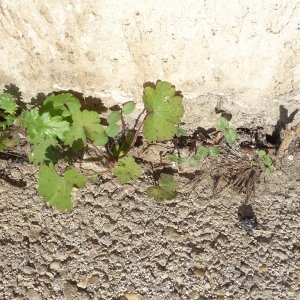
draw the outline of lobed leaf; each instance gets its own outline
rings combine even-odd
[[[39,142],[33,145],[32,150],[32,152],[29,157],[29,161],[34,163],[36,165],[42,164],[47,161],[50,161],[54,163],[54,164],[57,163],[61,150],[62,150],[60,146],[56,140],[47,139]]]
[[[36,109],[31,109],[33,110],[26,111],[24,117],[20,119],[21,125],[22,123],[23,128],[27,129],[28,136],[27,138],[30,142],[35,143],[40,142],[38,141],[49,139],[53,140],[57,138],[64,140],[65,136],[70,130],[70,125],[67,121],[63,121],[61,116],[52,117],[49,112],[40,115]]]
[[[60,116],[64,117],[71,116],[73,112],[74,112],[80,109],[81,105],[79,99],[78,99],[71,94],[69,93],[63,93],[61,94],[55,95],[53,94],[47,97],[43,103],[39,111],[40,115],[44,113],[49,112],[51,116]]]
[[[82,174],[78,174],[76,170],[69,170],[65,172],[63,178],[58,175],[54,169],[52,163],[50,163],[49,167],[45,165],[41,166],[39,173],[38,187],[38,191],[40,195],[44,197],[45,202],[49,202],[52,206],[56,207],[59,211],[71,211],[73,205],[71,199],[71,194],[73,186],[81,188],[85,186],[87,180]]]
[[[129,182],[131,180],[135,180],[141,176],[142,174],[140,166],[136,163],[133,157],[126,157],[119,159],[118,164],[113,170],[113,173],[122,184]]]
[[[144,90],[143,101],[148,112],[148,117],[147,117],[143,127],[143,132],[146,138],[147,142],[171,140],[178,131],[178,127],[174,126],[179,124],[184,111],[182,103],[182,96],[176,94],[175,88],[171,84],[167,82],[158,82],[155,89],[147,86]]]
[[[148,187],[147,189],[147,193],[148,197],[153,198],[158,202],[161,202],[165,200],[170,200],[174,199],[177,195],[176,189],[177,191],[178,187],[178,182],[174,180],[174,179],[171,175],[165,174],[161,174],[160,177],[159,181],[159,185],[157,186]]]
[[[10,94],[6,93],[2,93],[4,94],[0,94],[0,109],[5,110],[3,111],[11,115],[15,115],[15,114],[17,110],[17,105],[13,98]]]
[[[70,145],[73,149],[78,150],[82,149],[82,148],[86,147],[87,143],[87,137],[94,141],[97,141],[98,145],[104,142],[105,136],[104,129],[102,125],[100,124],[100,120],[97,112],[85,110],[83,111],[78,110],[78,111],[73,112],[72,116],[73,122],[71,127],[64,140],[65,145]]]

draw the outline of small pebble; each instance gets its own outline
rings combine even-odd
[[[27,294],[28,300],[41,300],[42,298],[42,296],[33,289],[29,289],[26,294]]]

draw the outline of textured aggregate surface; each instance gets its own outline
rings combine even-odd
[[[12,178],[26,180],[27,188],[16,188],[4,182],[0,184],[1,201],[0,244],[0,299],[140,299],[144,300],[175,299],[280,299],[295,300],[300,299],[300,205],[299,156],[292,159],[283,158],[281,169],[276,171],[273,176],[263,176],[254,196],[250,202],[256,215],[259,225],[251,236],[239,225],[238,208],[244,201],[244,197],[227,189],[213,197],[212,192],[213,180],[208,176],[178,195],[175,200],[164,204],[158,204],[145,196],[148,178],[122,186],[108,177],[96,184],[89,184],[84,190],[78,191],[75,206],[71,213],[61,213],[46,205],[36,192],[36,168],[24,162],[0,161],[0,167],[8,172]]]

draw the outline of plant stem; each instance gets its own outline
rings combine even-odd
[[[92,144],[96,151],[96,152],[100,155],[98,156],[103,158],[104,157],[108,159],[109,157],[100,150],[94,143],[91,139],[88,139],[91,144]]]
[[[122,158],[125,157],[130,150],[131,150],[134,145],[141,130],[145,122],[148,117],[152,112],[151,111],[147,113],[143,120],[139,125],[135,133],[135,135],[132,141],[130,146],[126,152],[121,156],[118,158]]]

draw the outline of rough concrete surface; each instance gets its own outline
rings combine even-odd
[[[36,179],[36,168],[23,161],[0,160],[0,167],[11,180],[23,180],[28,186],[16,188],[5,181],[0,186],[1,199],[0,204],[1,217],[0,228],[0,299],[138,299],[143,300],[174,299],[232,299],[295,300],[300,299],[300,247],[299,240],[300,192],[299,175],[300,159],[297,153],[283,159],[272,176],[262,173],[254,193],[247,202],[252,208],[254,214],[244,213],[245,195],[229,187],[215,186],[215,175],[219,173],[229,176],[237,171],[244,161],[233,162],[227,155],[202,161],[187,181],[188,170],[181,170],[181,189],[175,200],[160,205],[146,196],[146,187],[154,183],[147,173],[138,181],[122,186],[108,174],[101,176],[99,182],[79,191],[74,199],[75,206],[71,213],[60,213],[44,203],[37,194]],[[255,216],[258,224],[253,230],[246,230],[245,216]],[[154,148],[146,155],[150,162],[158,159],[159,149]],[[237,167],[234,172],[233,165]]]
[[[78,191],[73,211],[69,214],[58,212],[44,203],[37,193],[37,169],[25,161],[0,159],[0,170],[14,180],[24,179],[26,188],[12,186],[5,180],[0,182],[0,299],[111,299],[144,300],[215,299],[300,300],[300,209],[299,150],[279,162],[272,176],[261,175],[255,193],[249,201],[260,225],[251,234],[241,227],[238,212],[246,197],[229,187],[214,195],[214,178],[208,175],[213,170],[222,168],[222,161],[205,161],[194,174],[190,184],[173,201],[160,205],[146,197],[146,188],[153,182],[146,176],[134,183],[121,186],[112,178],[104,177],[96,184],[89,184],[85,189]],[[141,99],[143,83],[159,79],[169,81],[184,93],[185,113],[182,126],[191,134],[198,128],[216,127],[215,107],[219,104],[233,115],[232,126],[250,130],[261,129],[264,134],[284,134],[284,130],[299,123],[300,77],[300,1],[196,1],[139,1],[21,0],[17,1],[1,0],[0,5],[0,87],[11,84],[20,88],[24,102],[38,101],[53,91],[72,90],[103,102],[106,107],[133,99],[137,104],[138,112],[142,110]]]
[[[38,94],[71,89],[82,93],[86,96],[100,97],[106,103],[120,103],[133,99],[139,103],[144,82],[160,79],[172,82],[176,87],[184,92],[188,99],[199,101],[200,96],[222,95],[235,116],[242,116],[241,120],[248,126],[251,118],[257,117],[270,125],[278,119],[278,105],[284,105],[293,110],[297,107],[300,97],[300,32],[299,27],[300,5],[298,0],[284,1],[199,1],[195,0],[181,1],[174,6],[174,1],[118,1],[62,0],[56,1],[22,0],[16,1],[2,0],[0,4],[0,35],[1,39],[0,54],[0,85],[15,84],[23,92],[24,100],[28,102]],[[210,111],[209,103],[205,102],[201,107],[204,115]]]

